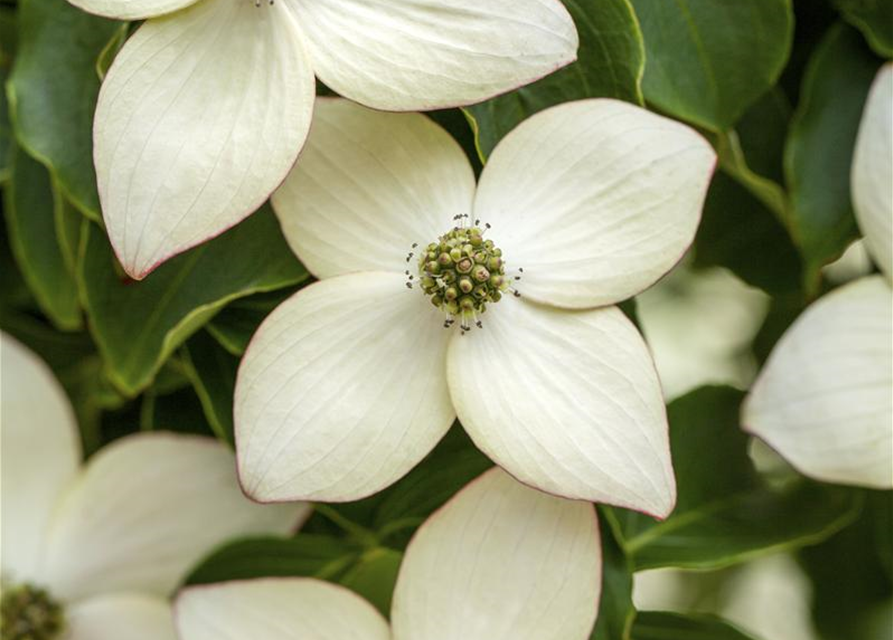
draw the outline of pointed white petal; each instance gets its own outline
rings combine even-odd
[[[428,244],[451,227],[456,213],[470,214],[476,181],[467,157],[453,138],[434,122],[421,114],[392,114],[374,111],[340,99],[318,99],[312,129],[299,163],[273,197],[273,205],[290,246],[314,275],[323,278],[358,271],[402,271],[408,267],[416,272],[416,261],[405,262],[413,243]]]
[[[390,634],[387,622],[368,602],[346,588],[315,579],[303,578],[270,578],[191,587],[180,593],[175,608],[176,622],[181,640],[389,640]]]
[[[89,13],[121,20],[139,20],[156,17],[177,11],[194,3],[198,0],[67,0],[73,5]]]
[[[887,63],[878,74],[871,89],[862,118],[854,154],[851,179],[853,204],[858,222],[870,252],[878,266],[889,281],[893,281],[893,184],[893,63]]]
[[[257,506],[242,495],[237,485],[234,456],[224,445],[209,438],[155,432],[128,437],[102,449],[89,462],[78,483],[67,493],[53,519],[49,535],[47,579],[54,594],[67,600],[115,591],[133,590],[160,595],[168,594],[196,562],[218,545],[234,537],[266,533],[287,533],[307,514],[307,505]]]
[[[532,299],[562,307],[581,308],[605,305],[624,300],[647,288],[677,263],[694,238],[716,157],[708,143],[691,128],[624,102],[598,99],[562,104],[539,113],[526,120],[499,143],[482,174],[475,205],[475,216],[494,225],[490,237],[504,250],[508,267],[524,267],[523,294]]]
[[[5,580],[42,582],[41,567],[46,530],[51,514],[64,490],[74,481],[81,459],[80,442],[75,415],[67,396],[47,365],[35,354],[5,333],[0,333],[0,422],[2,426],[2,458],[0,462],[2,495],[2,532],[0,536],[2,540],[2,573]]]
[[[787,331],[775,347],[743,407],[742,420],[747,430],[765,441],[804,474],[823,481],[893,489],[893,296],[890,286],[880,275],[860,279],[835,290],[810,306]]]
[[[234,406],[240,477],[244,490],[259,501],[307,500],[348,501],[371,495],[402,477],[427,454],[447,431],[455,417],[449,398],[445,370],[445,355],[449,332],[442,329],[443,317],[417,289],[407,290],[402,274],[371,272],[348,275],[321,281],[301,291],[277,308],[263,323],[248,348],[239,370]]]
[[[292,14],[280,4],[256,6],[249,0],[204,0],[176,14],[144,23],[120,51],[102,86],[94,122],[94,157],[104,218],[114,248],[124,268],[133,277],[142,278],[163,261],[230,228],[259,207],[285,177],[299,153],[310,124],[315,87],[313,75],[300,30]]]
[[[340,94],[371,107],[388,110],[425,110],[475,103],[538,79],[575,60],[579,40],[571,17],[558,0],[419,0],[296,0],[294,10],[306,30],[316,71],[321,80]]]
[[[392,617],[395,640],[490,640],[494,639],[531,640],[584,640],[589,637],[596,617],[601,585],[601,551],[594,505],[552,497],[520,484],[499,469],[492,469],[467,486],[421,527],[408,547],[395,589]]]
[[[118,593],[95,597],[72,605],[65,611],[69,630],[64,640],[177,640],[171,607],[167,601],[161,598],[132,593]]]
[[[655,369],[645,343],[631,322],[615,307],[586,311],[566,311],[509,298],[489,309],[482,329],[452,339],[448,353],[448,381],[458,417],[478,447],[519,480],[552,494],[628,507],[665,518],[675,503],[675,486],[669,450],[667,418]]]

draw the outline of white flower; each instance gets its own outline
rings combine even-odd
[[[147,19],[119,52],[102,86],[94,122],[94,157],[104,220],[113,246],[125,270],[135,278],[143,278],[161,262],[230,228],[258,208],[284,179],[299,154],[312,120],[316,76],[343,96],[381,110],[434,109],[473,103],[531,82],[575,60],[578,40],[572,19],[559,0],[235,0],[69,0],[77,6],[99,15],[127,19]]]
[[[747,430],[764,440],[803,473],[820,480],[880,488],[893,488],[893,291],[890,286],[893,275],[893,111],[893,63],[886,64],[878,74],[865,107],[854,154],[851,180],[854,209],[866,244],[882,275],[864,277],[838,288],[811,305],[788,330],[775,347],[745,403],[742,419]]]
[[[293,250],[321,281],[302,290],[275,310],[256,333],[240,367],[234,407],[241,483],[248,494],[262,501],[302,499],[345,501],[369,495],[399,479],[431,450],[458,416],[478,447],[520,481],[556,495],[617,504],[666,517],[675,501],[665,410],[651,356],[635,327],[614,304],[647,288],[679,260],[694,236],[714,160],[712,148],[690,128],[622,102],[604,99],[569,103],[536,114],[508,135],[493,153],[477,186],[467,157],[449,135],[422,115],[376,113],[343,100],[320,100],[302,161],[272,199]],[[444,259],[439,242],[456,243],[470,245]],[[466,331],[477,320],[484,328]]]
[[[381,614],[359,596],[343,588],[314,579],[274,578],[191,587],[181,592],[176,605],[177,626],[182,640],[218,640],[226,638],[277,640],[455,640],[491,640],[498,638],[517,640],[584,640],[589,638],[597,614],[601,585],[602,564],[597,521],[593,505],[551,497],[521,485],[496,468],[469,484],[421,526],[408,547],[398,577],[391,610],[392,631]]]
[[[226,539],[240,535],[291,531],[308,514],[306,505],[264,507],[249,502],[236,488],[233,456],[220,444],[208,438],[159,433],[134,435],[107,446],[82,466],[79,439],[73,410],[63,390],[44,363],[16,341],[0,333],[0,357],[2,361],[2,530],[3,629],[15,638],[43,640],[60,637],[52,629],[63,619],[68,632],[64,640],[162,640],[175,638],[170,606],[166,599],[196,561]],[[31,636],[26,634],[28,620],[42,619]]]

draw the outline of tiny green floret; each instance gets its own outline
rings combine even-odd
[[[435,306],[443,310],[446,317],[444,326],[449,327],[459,318],[462,331],[468,331],[471,322],[481,327],[480,315],[484,314],[488,305],[499,302],[507,290],[519,295],[510,284],[510,278],[506,276],[506,266],[502,252],[493,241],[483,238],[489,226],[465,226],[466,214],[455,218],[459,224],[443,235],[436,241],[422,247],[418,258],[419,286]]]
[[[56,640],[62,637],[65,627],[64,611],[61,605],[54,601],[44,589],[25,584],[23,585],[3,585],[2,597],[0,597],[0,640]]]

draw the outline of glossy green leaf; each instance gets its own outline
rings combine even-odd
[[[218,313],[207,325],[207,330],[224,349],[234,356],[241,356],[245,351],[251,339],[261,322],[277,307],[295,292],[297,288],[287,288],[281,290],[253,295],[233,301]]]
[[[200,332],[191,338],[184,349],[186,372],[202,405],[206,417],[217,438],[232,446],[234,442],[233,397],[239,363],[239,359],[225,350],[206,332]]]
[[[225,234],[166,263],[144,281],[136,282],[125,277],[118,267],[106,237],[97,227],[88,223],[82,247],[78,277],[92,332],[108,367],[109,376],[125,394],[134,395],[149,385],[155,374],[170,354],[226,304],[240,297],[290,286],[307,279],[308,274],[287,246],[272,212],[266,205],[262,210]]]
[[[9,159],[14,146],[14,139],[9,118],[8,104],[5,89],[5,85],[12,64],[15,49],[17,28],[15,10],[10,7],[0,6],[0,185],[7,180],[9,175]]]
[[[646,59],[643,89],[647,102],[672,115],[711,130],[720,131],[731,128],[750,106],[776,82],[789,57],[793,31],[793,16],[790,0],[632,0],[644,34]]]
[[[790,104],[780,89],[774,88],[768,92],[753,105],[738,122],[735,129],[715,134],[714,141],[718,155],[720,168],[745,188],[765,207],[775,215],[780,223],[787,229],[791,227],[789,199],[782,185],[784,181],[783,166],[784,142],[787,134],[792,113]]]
[[[676,509],[662,523],[640,513],[617,509],[606,512],[621,533],[621,543],[637,570],[669,566],[703,569],[720,568],[780,549],[794,548],[823,540],[853,520],[861,505],[848,491],[804,481],[784,490],[768,487],[756,472],[747,452],[749,437],[739,428],[738,415],[743,393],[727,387],[703,387],[671,403],[668,408],[671,441],[678,494]]]
[[[66,267],[73,277],[76,273],[77,262],[80,249],[80,240],[82,228],[83,217],[68,200],[61,195],[58,185],[54,185],[54,192],[56,196],[56,205],[54,209],[54,226],[59,249]]]
[[[13,152],[11,167],[12,174],[4,194],[5,202],[4,210],[11,247],[20,270],[41,308],[61,330],[77,330],[82,324],[76,282],[67,264],[57,239],[56,220],[56,209],[65,206],[60,196],[54,192],[49,174],[45,167],[19,149]]]
[[[638,613],[631,634],[632,640],[756,640],[735,627],[731,624],[713,616],[701,614],[684,614],[668,612],[657,612],[647,611]]]
[[[886,636],[876,633],[874,617],[893,599],[893,578],[887,570],[885,559],[893,542],[890,527],[891,492],[870,491],[867,496],[866,508],[857,521],[820,545],[803,549],[800,553],[801,564],[811,578],[814,602],[813,617],[822,638],[826,640],[880,640]],[[889,624],[884,631],[889,634]]]
[[[408,534],[464,486],[492,466],[492,462],[477,449],[460,426],[455,425],[437,447],[414,469],[396,484],[379,494],[372,527],[384,537],[401,530],[405,533],[404,540],[408,542]]]
[[[90,15],[76,8],[64,0],[20,0],[18,7],[18,49],[7,89],[13,125],[19,143],[51,170],[66,196],[83,212],[96,220],[101,218],[92,159],[92,121],[100,83],[95,68],[97,57],[117,31],[120,23]]]
[[[805,265],[804,277],[808,290],[813,293],[817,292],[820,268],[838,257],[858,234],[850,198],[849,184],[853,150],[866,96],[880,64],[873,56],[856,31],[842,24],[831,29],[813,55],[803,81],[800,100],[786,144],[785,171],[792,204],[791,212],[795,236]]]
[[[633,565],[619,544],[609,522],[603,518],[600,522],[602,554],[602,589],[598,615],[595,627],[590,640],[619,640],[628,638],[636,612],[632,600],[633,578]]]
[[[641,33],[629,0],[563,0],[573,18],[580,36],[580,45],[577,62],[537,82],[504,95],[466,109],[476,128],[478,149],[482,159],[486,158],[501,138],[524,119],[536,112],[553,105],[582,98],[609,97],[640,104],[643,100],[640,84],[643,70],[644,52]]]
[[[694,246],[695,264],[699,266],[720,266],[728,268],[748,284],[761,288],[771,294],[799,290],[802,278],[800,255],[788,232],[771,211],[738,181],[733,180],[724,170],[716,173],[711,183]]]
[[[390,615],[391,602],[403,554],[395,550],[378,547],[365,552],[340,580],[340,583],[363,597],[372,604],[386,617]]]
[[[888,59],[893,58],[893,4],[888,0],[834,0],[834,3],[848,22],[859,29],[877,55]]]
[[[212,553],[200,563],[185,580],[185,584],[200,584],[274,576],[310,576],[328,579],[339,579],[360,555],[360,550],[345,541],[328,536],[312,535],[302,533],[290,539],[276,538],[253,538],[233,542]]]

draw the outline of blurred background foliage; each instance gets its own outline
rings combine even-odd
[[[893,621],[893,500],[891,494],[818,484],[802,477],[739,428],[738,410],[743,394],[778,338],[809,302],[836,285],[873,270],[859,241],[849,196],[849,170],[856,131],[870,83],[883,61],[893,57],[893,2],[875,0],[564,0],[581,34],[579,61],[532,85],[479,105],[430,114],[460,141],[478,171],[499,139],[526,116],[560,101],[605,96],[636,103],[695,126],[712,142],[720,157],[695,245],[684,263],[624,310],[636,319],[652,347],[667,397],[680,503],[664,522],[618,508],[599,507],[605,556],[604,594],[594,640],[741,640],[869,640],[890,638]],[[232,395],[238,363],[255,328],[273,308],[313,279],[289,251],[269,206],[225,234],[170,261],[141,283],[128,280],[117,264],[103,231],[91,158],[91,122],[100,80],[134,26],[87,15],[61,0],[1,0],[0,5],[0,182],[4,223],[0,232],[0,326],[49,361],[76,406],[87,456],[125,433],[158,429],[204,433],[233,444]],[[349,585],[386,613],[403,550],[422,520],[490,464],[457,426],[424,461],[397,485],[358,503],[321,506],[295,538],[234,541],[194,569],[189,583],[268,575],[312,575]]]

